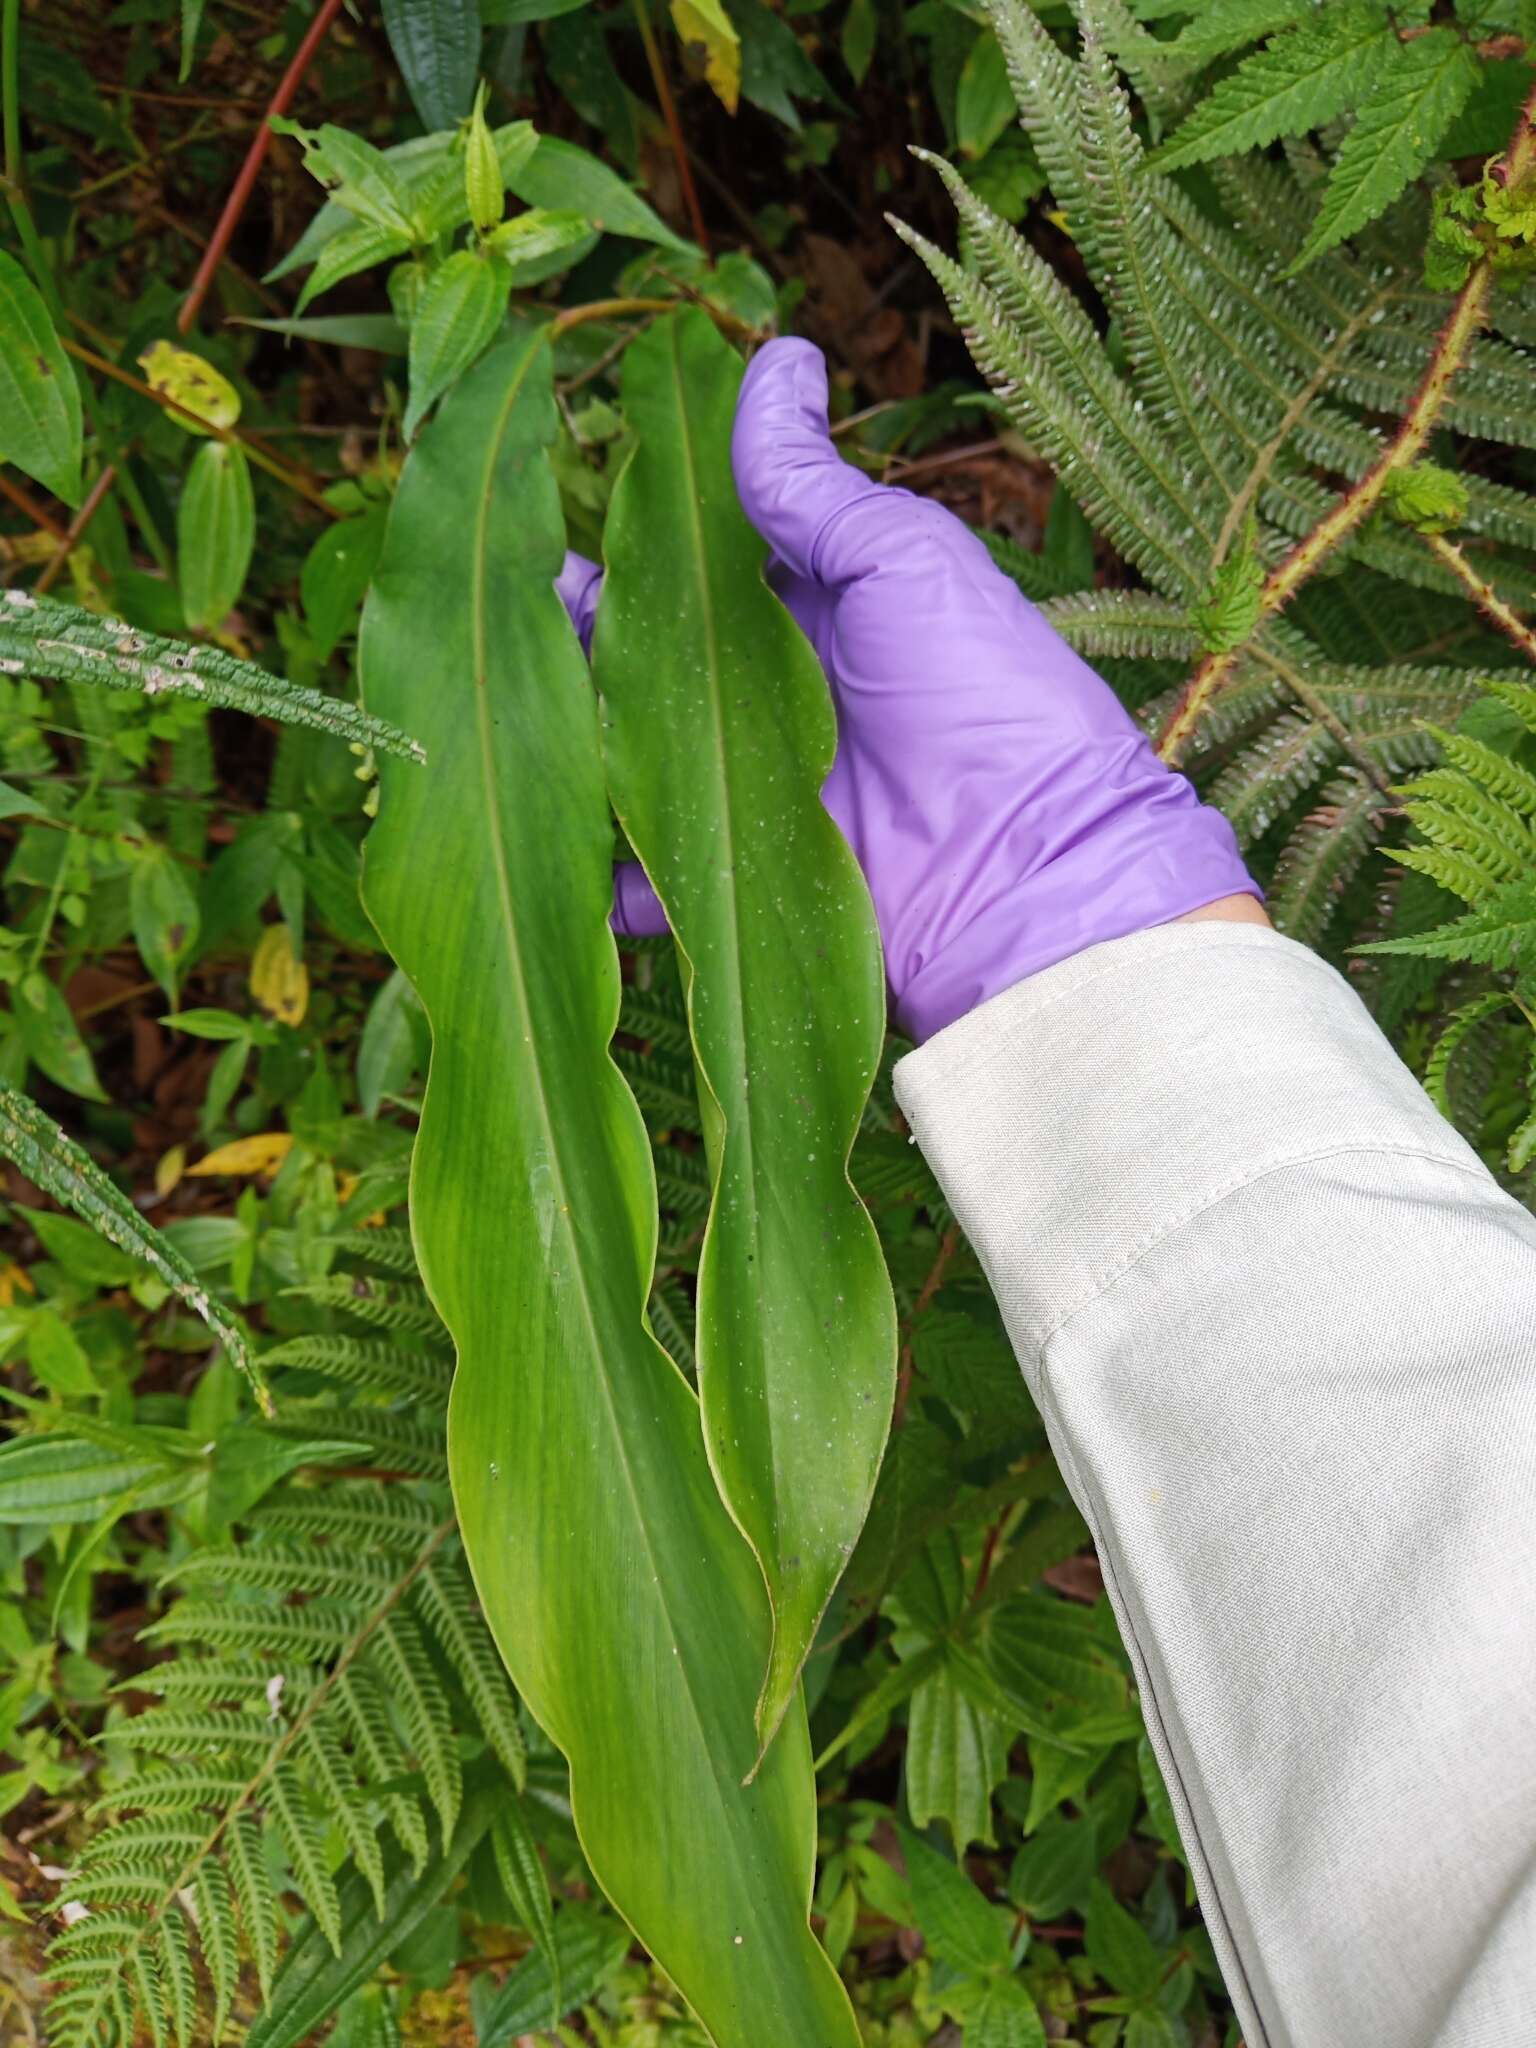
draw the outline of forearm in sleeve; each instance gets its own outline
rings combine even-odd
[[[1435,1111],[1339,975],[1304,949],[1262,928],[1210,923],[1167,926],[1091,949],[998,996],[909,1055],[896,1070],[900,1104],[989,1276],[1068,1482],[1093,1531],[1208,1921],[1250,2048],[1473,2048],[1531,2038],[1536,2008],[1536,1225]]]

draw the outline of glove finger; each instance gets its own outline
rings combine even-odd
[[[603,573],[600,567],[578,553],[568,551],[555,586],[576,630],[584,652],[589,654],[593,625],[602,585]]]
[[[750,519],[795,577],[836,591],[879,573],[883,583],[899,578],[909,582],[995,580],[998,574],[980,543],[954,515],[935,502],[874,480],[840,458],[829,435],[826,368],[820,351],[805,341],[785,338],[769,342],[749,366],[738,401],[732,451],[738,493]]]
[[[770,341],[750,363],[739,394],[732,441],[733,470],[741,503],[760,534],[798,577],[816,576],[816,543],[826,522],[849,505],[881,494],[882,487],[840,458],[829,436],[827,368],[820,350],[802,339],[782,338]]]
[[[623,862],[614,869],[614,904],[610,919],[611,928],[619,935],[633,937],[658,936],[669,931],[667,918],[659,899],[638,862]]]

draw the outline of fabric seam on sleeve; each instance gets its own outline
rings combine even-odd
[[[1070,1320],[1092,1306],[1154,1250],[1202,1214],[1241,1190],[1289,1169],[1340,1157],[1365,1158],[1403,1157],[1416,1158],[1451,1170],[1484,1186],[1497,1186],[1475,1155],[1470,1164],[1436,1148],[1420,1145],[1374,1144],[1356,1141],[1274,1157],[1260,1164],[1249,1163],[1241,1172],[1205,1191],[1186,1209],[1162,1220],[1130,1248],[1115,1265],[1089,1285],[1088,1289],[1061,1312],[1036,1341],[1044,1370],[1044,1349]]]
[[[1038,993],[1020,1022],[1032,1024],[1059,1005],[1084,995],[1103,979],[1124,974],[1127,962],[1108,961],[1088,974],[1051,993]],[[994,1057],[1003,1049],[995,1040],[988,1039],[963,1052],[955,1051],[950,1056],[951,1063],[946,1083],[969,1076],[977,1066]],[[1298,966],[1346,989],[1348,985],[1328,963],[1306,949],[1296,945],[1293,956]],[[1244,951],[1255,950],[1252,938],[1233,939],[1223,933],[1220,938],[1201,941],[1203,949],[1214,952],[1230,949]],[[988,999],[986,1003],[956,1022],[961,1025],[978,1016],[980,1010],[1003,1001],[1017,990],[1027,987],[1031,977],[1027,977]],[[1168,925],[1149,927],[1144,932],[1128,934],[1122,939],[1102,942],[1107,946],[1118,945],[1146,935],[1146,931],[1173,931],[1181,921],[1175,920]],[[942,1036],[941,1032],[904,1057],[913,1060],[928,1051]],[[1260,928],[1249,925],[1234,925],[1232,930],[1247,933],[1259,932]],[[1285,942],[1282,934],[1267,932],[1260,936]],[[1348,990],[1358,1004],[1356,991]],[[1204,928],[1209,929],[1212,921],[1206,921]],[[1043,973],[1052,973],[1056,969],[1044,969]]]

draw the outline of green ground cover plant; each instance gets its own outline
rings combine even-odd
[[[8,1259],[0,1283],[0,2030],[55,2048],[554,2041],[636,2047],[1232,2048],[1236,2034],[1095,1564],[979,1269],[894,1107],[874,920],[855,864],[815,800],[835,734],[818,666],[773,596],[729,478],[727,432],[745,354],[798,323],[830,346],[844,451],[879,474],[957,495],[999,559],[1234,822],[1283,928],[1346,964],[1439,1101],[1522,1194],[1536,1160],[1531,919],[1536,862],[1530,249],[1536,235],[1530,10],[1103,0],[815,4],[394,0],[374,13],[129,0],[92,27],[63,0],[0,0],[0,830],[0,1130]],[[613,858],[643,855],[676,938],[614,942],[607,925]],[[569,545],[606,564],[590,666],[551,582]]]

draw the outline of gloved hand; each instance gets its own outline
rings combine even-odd
[[[744,510],[773,551],[767,577],[815,648],[831,685],[840,738],[822,799],[861,862],[876,906],[896,1022],[919,1042],[1017,982],[1092,945],[1167,922],[1234,894],[1258,896],[1225,818],[1200,802],[1188,780],[1165,767],[1107,685],[1052,630],[960,520],[933,502],[875,482],[840,459],[828,435],[826,364],[811,343],[787,338],[767,343],[746,370],[731,451]],[[619,872],[614,923],[631,934],[666,929],[659,904],[639,873]],[[597,571],[568,567],[559,584],[579,623],[595,609]]]

